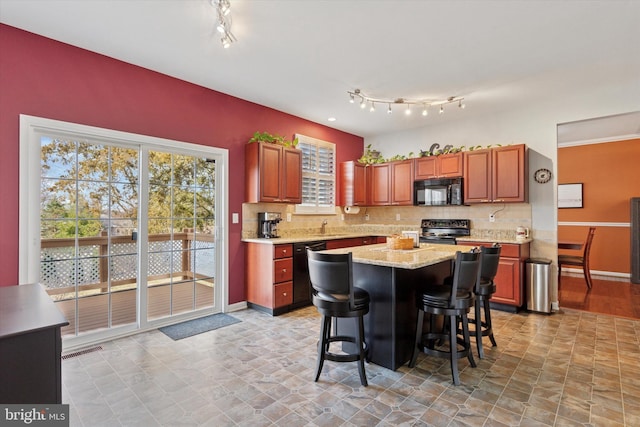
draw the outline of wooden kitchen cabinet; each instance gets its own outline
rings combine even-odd
[[[527,202],[527,171],[526,146],[522,144],[517,145],[470,151],[465,151],[463,163],[464,169],[464,204],[485,203],[504,203]]]
[[[494,282],[496,285],[496,291],[490,300],[493,305],[498,304],[495,308],[501,308],[510,307],[512,311],[516,311],[525,304],[524,291],[524,262],[530,257],[530,243],[519,244],[501,243],[502,247],[498,270]],[[460,245],[471,246],[490,246],[494,243],[486,242],[479,242],[466,241],[457,243]]]
[[[245,166],[246,180],[245,199],[247,203],[270,202],[297,204],[302,203],[302,151],[297,149],[276,144],[264,143],[250,143],[245,146]]]
[[[247,269],[246,276],[247,302],[250,307],[276,315],[288,311],[289,307],[293,302],[293,244],[281,244],[277,245],[248,242],[246,250],[246,264]]]
[[[463,176],[463,161],[464,157],[462,152],[457,153],[423,157],[414,159],[415,180],[420,180],[445,177],[459,177]]]
[[[414,166],[413,160],[401,161],[370,165],[368,174],[369,192],[369,204],[373,206],[388,205],[413,205],[413,188]]]
[[[339,170],[340,174],[340,197],[339,206],[367,206],[368,187],[367,182],[367,166],[356,161],[341,162]]]

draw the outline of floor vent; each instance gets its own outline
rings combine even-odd
[[[62,360],[64,360],[76,357],[82,355],[102,350],[102,346],[97,346],[95,347],[67,354],[62,356]]]

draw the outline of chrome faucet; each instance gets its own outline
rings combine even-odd
[[[321,227],[321,234],[325,234],[326,230],[326,226],[328,222],[326,219],[324,220],[323,221]]]

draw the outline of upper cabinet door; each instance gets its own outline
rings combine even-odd
[[[465,204],[470,203],[487,203],[491,202],[491,151],[487,149],[483,150],[477,150],[464,152],[464,177],[463,181],[464,189],[464,200]]]
[[[381,164],[375,164],[368,166],[369,169],[368,174],[369,190],[370,194],[369,199],[369,204],[374,206],[377,205],[391,205],[391,190],[390,186],[391,168],[391,163],[383,163]]]
[[[437,177],[438,173],[437,160],[439,156],[430,156],[426,157],[415,158],[415,180],[420,180],[429,179]]]
[[[501,147],[492,149],[492,193],[494,202],[525,202],[527,198],[526,171],[526,148],[524,144]]]
[[[260,160],[259,164],[260,186],[260,201],[279,201],[281,197],[281,178],[283,174],[282,160],[283,154],[282,147],[272,144],[260,144]]]
[[[283,158],[282,185],[281,200],[287,203],[297,204],[302,203],[302,151],[297,149],[289,148],[283,148]]]
[[[458,152],[460,153],[448,154],[438,156],[438,167],[439,165],[438,174],[441,177],[463,177],[463,156],[462,152]]]
[[[410,160],[391,162],[391,179],[390,183],[391,189],[391,205],[413,205],[413,190],[414,162]]]
[[[340,163],[340,199],[339,204],[342,206],[366,206],[368,189],[367,180],[367,166],[356,161],[348,161]]]

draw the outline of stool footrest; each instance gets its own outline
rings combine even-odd
[[[325,350],[324,352],[324,356],[326,360],[334,361],[339,362],[351,362],[360,360],[360,353],[340,353],[342,354],[335,353]],[[337,342],[348,342],[356,344],[356,340],[354,337],[346,336],[333,336],[328,338],[328,343]],[[365,360],[368,351],[367,347],[366,342],[363,342],[363,349],[365,356]],[[322,345],[318,342],[318,346]]]
[[[450,350],[442,350],[433,348],[433,343],[438,340],[444,339],[448,343],[449,335],[440,333],[427,333],[423,335],[421,340],[417,344],[418,349],[426,354],[442,358],[450,358]],[[462,348],[458,348],[457,353],[457,360],[468,356],[471,347],[466,346],[464,340],[457,337],[456,340],[457,345],[462,346]],[[425,344],[425,342],[430,342],[429,344]]]

